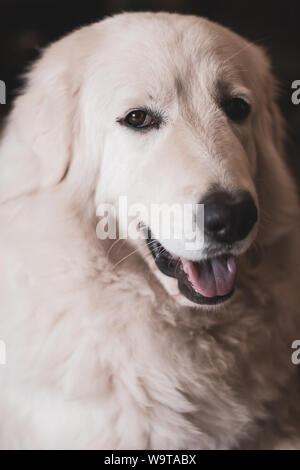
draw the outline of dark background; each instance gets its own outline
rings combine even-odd
[[[300,108],[291,102],[291,83],[300,78],[300,0],[274,2],[263,0],[244,1],[240,0],[164,0],[113,0],[109,1],[89,0],[72,1],[64,0],[0,0],[0,79],[5,81],[7,86],[7,105],[0,105],[0,122],[10,108],[15,92],[22,83],[20,76],[28,64],[39,55],[39,49],[68,32],[80,26],[100,19],[105,16],[123,11],[160,10],[197,14],[219,22],[263,46],[268,50],[273,62],[274,70],[282,85],[282,92],[280,106],[287,120],[289,133],[288,158],[300,179]]]

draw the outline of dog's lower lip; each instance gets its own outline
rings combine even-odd
[[[206,260],[202,260],[198,262],[192,262],[171,254],[155,239],[148,237],[147,244],[157,266],[163,274],[177,279],[180,292],[189,300],[194,303],[205,305],[214,305],[222,303],[231,297],[234,291],[234,282],[236,265],[235,260],[231,255],[224,255]],[[226,271],[225,282],[225,289],[224,284],[219,284],[218,275],[222,269]],[[204,276],[195,274],[195,269],[204,269]],[[204,277],[204,283],[197,283],[197,276],[201,282],[201,277]],[[192,275],[186,266],[192,266]],[[226,284],[226,276],[228,281]]]
[[[202,295],[195,291],[191,284],[180,280],[178,280],[178,286],[181,293],[183,295],[189,300],[194,303],[196,303],[202,305],[211,305],[211,306],[220,304],[224,302],[230,298],[233,294],[234,293],[234,289],[233,289],[227,294],[223,296],[207,297],[203,297]]]

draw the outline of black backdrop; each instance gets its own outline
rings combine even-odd
[[[274,69],[282,85],[281,108],[288,122],[290,141],[288,149],[288,158],[300,177],[300,105],[296,106],[291,103],[291,82],[300,78],[300,0],[281,1],[276,3],[266,0],[171,0],[82,0],[78,1],[62,0],[0,0],[0,79],[5,81],[7,86],[7,105],[0,105],[0,119],[7,113],[16,90],[21,84],[20,76],[28,63],[38,56],[39,48],[60,37],[65,33],[77,27],[100,19],[108,15],[126,10],[163,10],[202,15],[230,27],[251,40],[256,41],[267,49],[273,61]]]

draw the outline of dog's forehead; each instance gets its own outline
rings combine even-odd
[[[247,69],[247,42],[223,27],[201,18],[176,16],[178,15],[158,16],[130,17],[128,29],[124,35],[124,25],[121,24],[116,33],[117,39],[114,43],[114,50],[111,55],[116,57],[113,66],[117,71],[115,76],[121,87],[127,86],[135,90],[142,90],[151,98],[166,102],[171,101],[174,96],[185,94],[191,96],[198,92],[213,94],[219,89],[225,88],[227,83],[242,82],[244,69]]]

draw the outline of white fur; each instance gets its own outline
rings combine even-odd
[[[275,85],[264,52],[228,30],[206,20],[190,16],[145,13],[120,15],[81,29],[50,46],[32,68],[23,94],[18,97],[0,141],[0,300],[0,338],[7,346],[7,364],[0,366],[0,447],[7,449],[86,448],[161,449],[296,448],[300,446],[297,368],[291,362],[291,342],[300,337],[298,204],[293,185],[283,159],[283,126],[275,101]],[[102,202],[117,202],[118,195],[127,195],[130,202],[197,202],[211,185],[250,191],[260,208],[259,233],[253,233],[239,256],[237,289],[231,300],[214,308],[196,306],[180,298],[176,282],[157,272],[141,242],[101,243],[96,237],[96,207]],[[168,123],[162,129],[138,136],[115,121],[129,109],[150,103],[165,111]],[[251,100],[252,114],[248,122],[239,126],[230,123],[216,103],[216,95],[225,83]],[[169,246],[179,255],[184,254],[183,246]],[[194,257],[202,255],[195,247]]]

